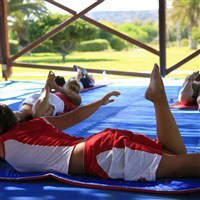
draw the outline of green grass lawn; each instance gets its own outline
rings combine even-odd
[[[41,64],[46,64],[51,65],[72,67],[75,64],[79,65],[86,68],[92,68],[108,70],[130,71],[135,72],[150,72],[154,63],[159,63],[159,57],[142,49],[135,49],[131,51],[109,52],[75,52],[71,54],[66,57],[66,62],[63,63],[61,59],[61,55],[49,53],[31,54],[31,56],[23,56],[16,61],[19,62],[23,62]],[[45,80],[48,72],[48,70],[27,68],[13,67],[13,75],[9,80]],[[200,70],[200,56],[198,56],[171,73],[166,77],[173,78],[183,78],[187,75],[196,70]],[[167,69],[187,56],[194,52],[187,47],[178,48],[176,47],[172,47],[167,50]],[[54,71],[61,76],[62,74],[66,77],[71,77],[76,73],[72,72]],[[115,79],[124,78],[126,77],[116,76],[113,75],[108,78]],[[95,75],[96,79],[101,79],[101,75]]]

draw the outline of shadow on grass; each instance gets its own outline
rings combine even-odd
[[[65,63],[64,61],[63,63],[61,59],[45,58],[40,58],[42,59],[24,59],[20,60],[20,62],[33,63],[38,63],[42,62],[47,63],[58,63],[56,64],[61,63],[59,64],[67,63],[72,62],[70,63],[83,62],[98,62],[113,61],[117,61],[113,59],[65,59]]]

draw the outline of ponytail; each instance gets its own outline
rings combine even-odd
[[[18,123],[17,119],[15,115],[11,109],[6,105],[4,104],[0,104],[0,135],[4,134],[6,132],[16,124]]]

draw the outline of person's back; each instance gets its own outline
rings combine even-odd
[[[69,163],[71,155],[75,145],[77,145],[83,138],[74,137],[67,134],[61,132],[43,119],[44,118],[37,118],[32,120],[24,122],[19,123],[15,125],[9,130],[7,132],[0,136],[0,141],[3,142],[3,148],[5,153],[4,158],[7,162],[11,164],[15,169],[21,172],[57,172],[61,173],[68,174]]]

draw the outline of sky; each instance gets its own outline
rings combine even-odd
[[[144,10],[157,10],[158,8],[158,0],[104,0],[104,2],[103,2],[93,9],[92,11],[125,11]],[[78,12],[79,12],[93,3],[97,1],[95,0],[54,0],[56,1]],[[57,8],[49,3],[46,3],[47,8],[53,12],[62,13],[67,13],[61,9]]]

